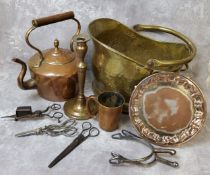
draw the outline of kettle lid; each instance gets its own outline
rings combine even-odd
[[[54,41],[54,48],[49,49],[44,51],[43,54],[44,59],[43,63],[45,63],[53,65],[61,65],[66,64],[70,62],[74,59],[75,55],[74,53],[67,49],[65,49],[59,48],[59,41],[60,40],[56,39]],[[38,54],[37,56],[39,56]]]
[[[60,76],[72,74],[76,72],[76,65],[77,61],[76,57],[76,53],[71,51],[71,50],[59,48],[59,42],[56,38],[54,41],[54,48],[52,48],[45,50],[41,52],[43,57],[43,61],[40,62],[40,55],[41,54],[37,53],[30,58],[29,61],[29,67],[32,72],[36,74],[49,76],[52,75]]]

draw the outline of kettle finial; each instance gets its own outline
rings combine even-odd
[[[56,39],[54,41],[54,46],[57,50],[59,46],[59,41],[60,40]]]

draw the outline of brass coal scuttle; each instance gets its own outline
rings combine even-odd
[[[93,41],[95,50],[93,56],[92,64],[93,68],[94,80],[92,85],[95,93],[98,94],[105,91],[119,91],[124,97],[128,105],[129,98],[135,86],[144,78],[155,72],[165,71],[174,72],[179,71],[188,67],[188,63],[193,59],[196,53],[196,46],[186,36],[172,29],[159,26],[136,24],[132,30],[123,24],[115,20],[107,18],[93,20],[89,25],[89,33]],[[137,31],[156,32],[163,32],[174,35],[183,41],[183,43],[157,41],[137,33]]]

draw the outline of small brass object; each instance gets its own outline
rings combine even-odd
[[[111,132],[117,129],[119,125],[121,114],[124,102],[125,101],[123,96],[120,94],[116,92],[104,92],[99,95],[100,96],[93,95],[89,97],[88,96],[87,104],[88,112],[92,115],[98,115],[99,125],[103,130]]]
[[[89,33],[95,47],[95,50],[93,54],[92,64],[93,68],[94,80],[92,84],[94,91],[97,95],[105,91],[118,91],[124,96],[126,103],[128,106],[129,99],[135,85],[137,85],[140,80],[155,72],[164,71],[176,72],[188,67],[188,63],[193,59],[196,53],[196,47],[186,36],[174,30],[160,26],[144,25],[134,25],[133,30],[115,20],[106,18],[102,18],[95,20],[89,24]],[[139,34],[137,31],[170,33],[183,41],[183,43],[167,42],[159,41],[151,39],[150,38]]]
[[[73,38],[73,42],[77,43],[76,44],[76,54],[79,60],[79,62],[77,66],[78,78],[78,94],[76,98],[69,99],[64,105],[64,110],[65,114],[69,117],[72,117],[76,119],[83,120],[91,118],[87,110],[86,103],[86,98],[84,94],[85,79],[86,75],[87,66],[84,61],[85,56],[88,48],[87,43],[89,39],[89,38],[87,35],[81,34],[74,37]]]
[[[77,65],[78,61],[75,57],[75,53],[73,51],[72,38],[70,45],[71,50],[65,49],[59,47],[59,41],[55,38],[54,44],[54,48],[49,49],[42,51],[36,47],[31,44],[29,40],[29,36],[33,30],[39,27],[70,19],[74,20],[77,23],[78,27],[75,35],[79,35],[81,27],[79,21],[74,18],[74,13],[70,11],[65,13],[55,15],[38,19],[32,20],[32,26],[26,33],[25,38],[26,42],[30,47],[38,52],[29,59],[29,67],[32,78],[24,82],[25,73],[26,75],[27,68],[26,64],[21,60],[17,58],[13,59],[13,61],[21,65],[22,67],[21,71],[17,79],[19,87],[24,90],[37,89],[40,96],[50,101],[64,101],[75,96],[77,88],[76,89],[77,79]]]

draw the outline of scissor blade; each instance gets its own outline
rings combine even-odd
[[[75,138],[73,142],[64,149],[54,160],[50,163],[48,167],[51,168],[55,165],[66,156],[72,151],[85,140],[86,140],[87,137],[86,137],[81,134],[76,138]]]
[[[23,137],[33,135],[38,135],[39,134],[39,130],[35,129],[33,130],[27,131],[18,133],[14,136],[19,137]]]

